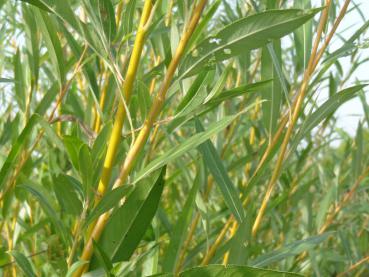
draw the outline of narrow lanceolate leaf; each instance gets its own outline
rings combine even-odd
[[[23,16],[26,23],[27,29],[26,27],[27,32],[26,41],[31,51],[28,53],[30,69],[31,73],[31,85],[33,89],[37,85],[39,74],[39,65],[40,53],[39,49],[40,45],[40,33],[37,28],[36,19],[34,13],[34,7],[27,7],[24,4],[23,9]]]
[[[40,0],[20,0],[22,1],[33,5],[37,7],[46,11],[50,12],[50,9]]]
[[[101,248],[109,257],[113,262],[124,261],[128,260],[134,252],[150,224],[156,212],[163,189],[164,185],[165,166],[160,171],[160,172],[155,182],[146,180],[142,183],[137,184],[135,189],[126,200],[124,204],[113,213],[108,222],[103,232],[99,241]],[[96,260],[92,261],[93,267],[97,264]]]
[[[278,249],[262,255],[258,257],[254,260],[249,263],[253,266],[263,267],[282,260],[288,257],[294,256],[299,254],[310,249],[315,246],[323,242],[330,236],[334,233],[332,232],[328,232],[321,235],[309,237],[309,238],[293,242]]]
[[[282,99],[282,95],[281,84],[275,69],[273,65],[271,56],[266,46],[262,48],[261,66],[261,76],[262,80],[274,80],[268,85],[263,89],[262,99],[266,101],[262,104],[263,118],[264,126],[268,131],[270,136],[273,134],[276,128],[279,116]],[[275,40],[273,44],[277,57],[280,65],[281,63],[281,44],[280,40]]]
[[[170,238],[170,242],[166,252],[163,264],[163,270],[166,272],[173,272],[178,261],[180,250],[185,239],[187,229],[191,221],[192,216],[197,192],[203,179],[202,173],[201,169],[196,177],[193,185],[188,196],[182,211],[179,216],[177,222],[174,226],[174,230],[173,230]]]
[[[310,56],[312,45],[312,39],[313,35],[312,28],[313,23],[314,22],[310,21],[305,24],[299,28],[294,31],[294,40],[295,44],[296,54],[294,58],[296,69],[298,72],[302,72],[307,66],[308,60]],[[311,8],[311,0],[294,0],[294,7],[297,8],[307,9]]]
[[[304,137],[315,127],[323,120],[328,116],[335,112],[341,105],[356,96],[359,91],[363,89],[367,85],[357,85],[343,90],[337,93],[332,96],[317,109],[317,110],[307,117],[300,130],[296,136],[294,143],[294,147],[298,144],[300,140]]]
[[[362,171],[363,157],[364,146],[363,137],[363,131],[362,124],[360,121],[357,130],[356,137],[354,143],[353,151],[352,170],[353,176],[353,180],[357,180]]]
[[[244,266],[230,265],[225,266],[223,265],[208,265],[210,266],[199,267],[195,267],[184,271],[179,274],[179,277],[190,277],[207,276],[212,277],[229,276],[233,276],[262,277],[302,277],[302,275],[295,273],[263,269],[255,267]],[[174,274],[164,273],[165,274],[153,275],[152,277],[156,276],[161,277],[174,277]]]
[[[217,62],[228,59],[232,57],[240,55],[246,51],[264,46],[272,39],[278,39],[288,34],[306,22],[322,9],[301,10],[297,9],[292,9],[288,10],[273,10],[267,11],[246,17],[232,23],[224,28],[215,35],[204,40],[186,57],[180,69],[180,76],[187,77],[197,73],[205,67],[211,66]]]
[[[67,244],[71,242],[69,234],[65,226],[61,220],[58,216],[55,210],[50,203],[50,202],[43,192],[42,194],[43,189],[40,187],[32,186],[24,184],[20,185],[17,186],[25,190],[34,196],[38,201],[45,213],[58,230],[60,235],[63,239],[66,245]]]
[[[79,150],[78,159],[79,157],[79,165],[78,163],[79,168],[79,172],[82,179],[82,182],[86,191],[92,184],[93,178],[92,180],[93,175],[92,173],[93,169],[92,164],[92,159],[89,147],[85,144],[83,144]]]
[[[67,277],[73,277],[73,275],[79,268],[88,263],[87,261],[78,261],[76,262],[69,268],[67,273],[66,276]]]
[[[346,41],[345,42],[340,48],[336,50],[332,53],[328,55],[327,56],[323,63],[328,63],[337,59],[348,55],[355,49],[359,47],[358,43],[355,42],[360,38],[360,37],[369,27],[369,20],[368,20]]]
[[[202,72],[204,73],[199,74],[195,81],[193,83],[185,96],[179,104],[176,110],[176,115],[177,117],[182,116],[189,113],[190,112],[195,108],[202,103],[206,96],[206,92],[202,89],[206,84],[208,73],[207,71]]]
[[[17,51],[14,57],[13,64],[14,62],[14,80],[17,80],[14,82],[15,88],[15,96],[18,105],[20,109],[24,111],[25,109],[26,89],[25,85],[23,68],[21,59],[21,55],[19,49],[17,49]]]
[[[31,264],[30,262],[25,255],[21,253],[16,251],[12,251],[11,253],[15,260],[17,264],[22,270],[25,276],[28,277],[36,277],[36,274],[35,274]]]
[[[0,83],[14,83],[15,81],[15,79],[4,78],[0,77]]]
[[[60,40],[57,34],[57,30],[54,21],[52,17],[50,17],[48,13],[41,11],[35,10],[36,14],[36,19],[40,27],[49,55],[53,65],[58,73],[59,81],[61,85],[65,83],[66,71],[65,66],[66,62],[64,60],[64,56]]]
[[[246,217],[244,221],[239,225],[236,232],[230,241],[229,256],[228,264],[243,264],[246,259],[247,259],[248,253],[248,242],[251,237],[251,233],[252,223],[253,218],[251,216],[247,217]]]
[[[323,225],[326,218],[326,216],[332,203],[335,199],[334,200],[335,193],[337,189],[335,185],[331,185],[331,187],[326,191],[322,200],[320,203],[318,211],[317,210],[316,223],[317,230],[319,233],[319,231]]]
[[[94,241],[93,240],[94,252],[95,256],[99,262],[99,264],[101,264],[105,272],[106,276],[111,276],[110,272],[113,267],[111,261],[108,256],[102,249],[99,245],[99,244]]]
[[[49,124],[38,114],[33,114],[30,118],[23,130],[16,140],[7,156],[5,161],[1,168],[0,173],[0,192],[6,182],[6,181],[9,174],[15,166],[15,164],[23,148],[25,143],[32,132],[32,131],[37,123],[41,125],[46,131],[49,136],[51,136],[52,141],[61,149],[63,148],[63,144],[58,137],[51,128]]]
[[[207,130],[199,133],[189,138],[180,144],[171,149],[156,159],[149,163],[146,167],[139,171],[134,182],[137,182],[157,169],[179,157],[185,153],[197,147],[197,146],[205,141],[215,134],[219,132],[228,126],[238,115],[234,115],[236,116],[231,116],[225,117],[219,121],[208,126]]]
[[[199,150],[202,155],[206,165],[213,176],[223,196],[225,202],[228,207],[238,221],[242,222],[244,218],[244,210],[241,201],[239,197],[239,193],[234,185],[230,179],[220,157],[211,141],[207,140],[199,146]],[[199,120],[196,119],[196,130],[203,133],[204,129]]]
[[[108,211],[118,204],[120,200],[131,192],[134,186],[128,185],[125,186],[116,188],[116,189],[107,192],[89,215],[86,220],[85,226],[86,225],[87,226],[95,219],[102,214]]]
[[[79,215],[81,212],[82,208],[82,204],[78,197],[78,195],[76,191],[76,188],[73,183],[73,179],[69,176],[62,174],[55,178],[53,183],[56,196],[63,210],[67,213],[75,215]]]

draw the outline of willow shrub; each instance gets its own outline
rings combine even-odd
[[[369,25],[360,6],[349,0],[336,1],[324,0],[318,8],[309,0],[282,1],[256,0],[247,1],[99,0],[25,0],[21,1],[1,1],[1,119],[0,196],[1,222],[0,271],[5,276],[299,276],[363,276],[368,273],[368,233],[367,176],[369,169],[366,143],[368,137],[369,107],[365,100],[365,80],[358,80],[355,75],[358,68],[365,64],[365,32]],[[365,114],[359,121],[355,136],[338,128],[335,110],[354,97],[360,101]],[[349,18],[360,18],[362,26],[349,24],[349,30],[342,30],[342,23]]]

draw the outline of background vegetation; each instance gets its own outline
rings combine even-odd
[[[365,99],[365,80],[357,80],[354,73],[369,60],[363,53],[367,45],[365,33],[369,25],[360,6],[349,0],[324,0],[319,7],[309,0],[191,1],[157,0],[37,0],[9,1],[1,0],[0,121],[0,273],[4,276],[162,276],[349,276],[364,276],[369,273],[368,147],[369,107]],[[337,127],[335,112],[342,104],[356,97],[361,100],[364,112],[354,137]],[[347,15],[354,12],[361,17],[363,23],[348,37],[337,31]]]

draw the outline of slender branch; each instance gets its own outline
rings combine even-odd
[[[169,87],[180,60],[183,54],[188,41],[196,27],[201,15],[202,11],[206,4],[207,0],[202,0],[198,5],[195,10],[183,36],[180,41],[175,54],[169,65],[165,78],[154,101],[137,139],[130,149],[126,157],[118,178],[114,184],[113,188],[116,188],[124,183],[134,165],[137,156],[144,146],[155,121],[159,114],[164,104],[166,93]],[[109,211],[99,217],[85,246],[80,260],[88,261],[91,257],[93,252],[93,240],[98,240],[101,235],[110,216]],[[74,275],[76,277],[80,277],[87,268],[87,266],[81,266]],[[100,186],[99,193],[104,192],[106,188],[106,183]],[[111,167],[108,178],[110,178]],[[114,138],[115,141],[118,138]]]
[[[37,136],[32,146],[22,154],[22,158],[15,169],[12,176],[7,183],[4,189],[0,194],[0,202],[1,202],[10,189],[11,190],[15,183],[24,165],[27,161],[41,140],[43,136],[45,131],[41,130]],[[49,124],[53,120],[56,112],[68,90],[72,82],[77,74],[81,69],[83,65],[83,60],[87,52],[88,47],[87,43],[84,49],[79,60],[76,65],[71,77],[68,81],[63,87],[60,92],[54,108],[52,110],[48,118]]]
[[[365,257],[356,263],[351,266],[350,267],[349,269],[342,273],[340,273],[336,276],[338,277],[342,277],[346,275],[350,272],[352,271],[364,263],[369,261],[369,256],[367,256]]]
[[[98,192],[96,200],[99,201],[104,194],[109,184],[113,165],[115,159],[118,146],[120,141],[122,128],[126,114],[126,110],[123,101],[120,101],[118,107],[117,114],[116,112],[112,133],[110,138],[102,172],[98,187]],[[152,5],[151,0],[146,0],[144,6],[134,44],[123,87],[124,99],[128,104],[131,97],[133,86],[142,52],[144,44],[145,35],[146,35],[145,25],[150,16]]]
[[[317,33],[311,55],[298,96],[294,106],[292,108],[292,118],[291,118],[284,138],[280,150],[279,155],[277,159],[276,165],[274,169],[263,200],[252,229],[252,235],[255,236],[259,228],[262,219],[266,210],[266,208],[270,198],[280,174],[285,156],[289,140],[291,136],[299,115],[308,86],[311,77],[314,71],[314,63],[318,49],[320,41],[328,16],[328,12],[331,0],[326,0],[327,8],[323,11],[317,31]]]
[[[129,151],[127,155],[123,165],[120,171],[119,176],[114,185],[114,187],[120,186],[121,184],[125,182],[129,174],[135,163],[138,154],[141,150],[145,144],[155,121],[161,111],[164,104],[165,98],[175,72],[186,47],[187,43],[191,36],[200,18],[203,9],[207,1],[208,0],[202,0],[198,5],[194,11],[192,18],[187,27],[185,32],[180,41],[177,49],[174,56],[169,65],[166,75],[162,84],[151,107],[147,117],[139,134],[136,141],[132,146]]]

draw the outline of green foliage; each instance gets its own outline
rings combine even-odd
[[[312,50],[322,16],[328,7],[319,7],[311,0],[281,1],[265,0],[235,1],[209,0],[184,49],[183,56],[177,61],[176,53],[197,8],[193,5],[202,1],[152,1],[152,12],[146,23],[141,56],[133,47],[145,1],[129,0],[25,0],[21,1],[0,1],[1,28],[0,97],[0,276],[78,276],[79,269],[86,268],[85,276],[333,276],[348,271],[347,276],[368,276],[368,168],[369,110],[366,81],[357,74],[369,61],[366,51],[369,19],[357,1],[331,1],[317,54]],[[361,102],[355,113],[355,131],[342,128],[340,108],[353,100]],[[266,191],[284,146],[286,150],[273,190]],[[253,232],[253,226],[266,192],[269,196],[258,231]],[[124,105],[124,121],[122,130],[114,130],[118,105]],[[131,99],[124,99],[123,87],[129,75],[134,79]],[[111,177],[101,190],[107,164],[112,164]],[[89,240],[96,224],[103,224],[99,237]],[[129,62],[140,56],[136,72],[128,71]],[[92,258],[80,259],[89,244]],[[117,141],[115,153],[108,153],[109,145]],[[348,10],[340,17],[342,7],[349,2]],[[356,18],[359,22],[351,25],[350,18]],[[134,164],[127,153],[134,153]],[[168,78],[168,72],[174,72],[173,78]],[[166,94],[157,94],[164,87]],[[294,110],[299,102],[302,108]]]

